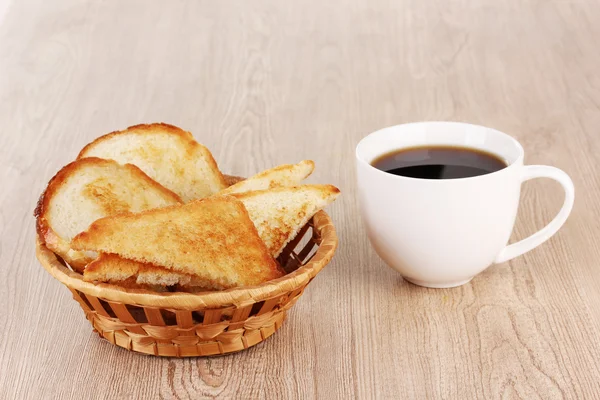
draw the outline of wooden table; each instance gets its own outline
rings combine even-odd
[[[0,397],[5,399],[40,398],[195,398],[219,396],[241,398],[600,398],[600,181],[597,167],[600,162],[600,2],[590,0],[338,1],[129,1],[23,0],[5,4],[0,16]],[[130,353],[99,339],[66,289],[41,268],[34,256],[34,204],[49,178],[87,142],[101,134],[141,122],[166,121],[190,130],[212,151],[223,171],[244,176],[281,163],[313,159],[318,167],[311,181],[335,183],[344,194],[329,210],[339,231],[340,247],[332,263],[311,284],[278,333],[261,345],[236,355],[205,359],[161,359]],[[492,267],[463,287],[442,290],[424,289],[407,283],[379,259],[369,245],[357,211],[353,150],[359,138],[381,127],[417,120],[458,120],[487,125],[516,136],[526,149],[526,162],[555,165],[571,174],[577,190],[574,211],[563,229],[546,244],[509,263]],[[513,241],[526,236],[549,222],[563,201],[557,184],[541,180],[525,184]]]

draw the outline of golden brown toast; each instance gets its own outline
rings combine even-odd
[[[276,258],[290,241],[295,237],[300,229],[319,211],[335,200],[340,193],[339,189],[332,185],[302,185],[290,187],[278,187],[266,190],[254,191],[230,195],[242,201],[252,221],[256,227],[260,237],[266,244],[270,254]]]
[[[94,221],[99,218],[123,212],[137,212],[153,208],[182,203],[181,199],[174,193],[157,183],[135,166],[127,164],[121,165],[114,161],[95,158],[87,158],[70,163],[61,169],[50,181],[46,189],[40,198],[35,213],[37,230],[47,247],[60,256],[76,270],[81,271],[86,264],[95,258],[96,254],[87,254],[71,249],[70,242],[73,237],[84,230]]]
[[[174,126],[162,123],[155,123],[132,126],[122,131],[113,132],[98,138],[83,148],[77,159],[89,157],[96,157],[114,160],[122,164],[127,163],[134,164],[162,185],[178,194],[184,202],[206,197],[225,189],[227,185],[211,153],[207,148],[195,141],[192,134]]]
[[[217,196],[181,205],[146,211],[137,214],[129,213],[98,219],[86,231],[77,235],[71,242],[73,248],[82,251],[93,251],[116,254],[123,258],[162,267],[180,274],[189,274],[205,282],[211,287],[224,289],[239,286],[255,285],[281,276],[282,272],[267,250],[242,203],[231,196]]]
[[[171,286],[178,285],[181,287],[197,290],[201,289],[210,290],[220,290],[225,288],[217,285],[215,287],[211,281],[205,281],[201,278],[190,274],[186,274],[175,272],[166,268],[156,266],[151,264],[138,262],[120,257],[116,254],[100,253],[99,257],[95,260],[88,264],[83,273],[84,280],[113,283],[121,285],[123,281],[135,283],[139,287],[148,287]]]
[[[296,164],[286,164],[278,166],[268,170],[263,171],[249,178],[236,183],[219,192],[218,195],[248,192],[249,191],[264,190],[280,186],[290,186],[297,185],[303,180],[307,178],[314,170],[314,162],[310,160],[304,160]]]

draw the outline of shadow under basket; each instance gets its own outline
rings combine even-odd
[[[305,288],[332,258],[337,246],[337,236],[330,217],[321,210],[312,219],[286,247],[277,260],[288,273],[280,278],[257,286],[236,288],[223,291],[197,293],[171,292],[162,293],[139,289],[129,289],[110,284],[85,282],[82,275],[70,269],[64,261],[45,246],[41,239],[37,237],[36,250],[37,258],[51,275],[69,288],[96,332],[112,343],[131,351],[158,356],[185,357],[222,355],[243,350],[262,342],[280,328],[288,311],[302,294]]]

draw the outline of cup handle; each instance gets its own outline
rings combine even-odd
[[[558,231],[567,219],[572,209],[574,201],[574,186],[572,181],[568,175],[563,171],[555,167],[535,165],[525,166],[521,181],[522,182],[535,178],[549,178],[554,180],[561,184],[565,193],[565,198],[561,209],[552,221],[543,228],[525,239],[513,244],[506,246],[498,255],[495,260],[495,263],[501,263],[510,260],[531,250],[538,246],[547,240]]]

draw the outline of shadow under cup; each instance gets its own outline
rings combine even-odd
[[[523,148],[515,139],[497,130],[469,124],[449,122],[423,122],[395,126],[374,132],[360,141],[356,148],[357,181],[361,214],[371,243],[378,254],[387,264],[401,273],[406,280],[422,286],[435,287],[451,287],[464,284],[493,263],[508,242],[517,215],[523,167]],[[402,149],[422,146],[448,146],[469,148],[494,154],[506,162],[507,167],[492,173],[473,177],[443,180],[414,178],[394,175],[373,167],[371,163],[383,154]]]

